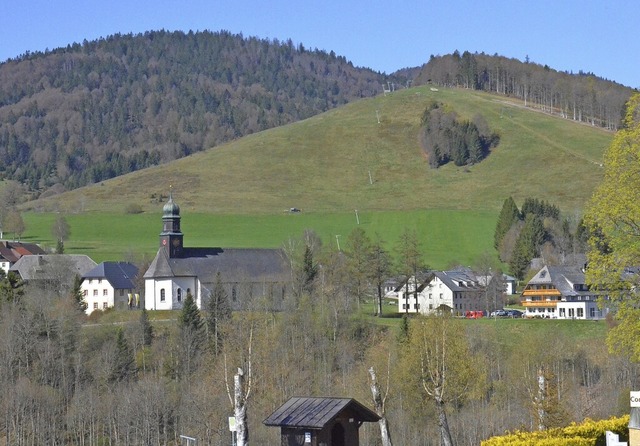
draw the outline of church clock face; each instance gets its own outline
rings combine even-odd
[[[177,248],[178,247],[180,246],[180,240],[178,239],[174,239],[172,242],[173,246]]]

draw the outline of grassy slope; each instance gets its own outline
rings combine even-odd
[[[580,209],[602,176],[600,165],[603,150],[612,138],[610,133],[529,110],[496,96],[471,91],[447,90],[433,92],[427,87],[397,91],[390,95],[359,101],[298,123],[252,135],[223,146],[158,167],[135,173],[33,204],[42,209],[69,211],[80,208],[93,211],[121,211],[128,203],[140,203],[147,211],[156,211],[159,205],[150,201],[151,194],[167,193],[170,184],[174,186],[176,196],[184,211],[229,214],[274,214],[293,206],[312,212],[342,212],[354,210],[473,209],[498,211],[504,199],[511,194],[520,203],[527,195],[549,200],[570,211]],[[477,113],[482,114],[493,128],[502,134],[501,144],[488,159],[469,169],[449,165],[439,169],[430,169],[418,144],[418,127],[421,114],[430,97],[451,104],[460,115],[470,118]],[[369,185],[369,170],[375,183]],[[380,115],[380,125],[376,119],[376,109]]]
[[[564,212],[579,212],[603,174],[599,160],[612,135],[603,131],[530,110],[496,96],[470,91],[441,89],[435,93],[425,86],[360,101],[294,124],[252,135],[206,152],[27,205],[38,212],[25,215],[28,239],[52,245],[50,229],[54,211],[66,212],[73,232],[66,251],[87,253],[96,260],[119,259],[127,252],[155,253],[162,205],[152,195],[166,194],[171,184],[182,210],[185,242],[188,246],[265,247],[279,246],[286,238],[299,236],[305,228],[312,228],[335,247],[337,234],[343,244],[356,223],[354,209],[358,209],[361,225],[373,236],[378,233],[391,247],[404,227],[416,228],[426,242],[428,263],[441,269],[455,262],[469,264],[481,252],[492,249],[493,227],[503,200],[511,194],[519,204],[528,195],[558,204]],[[501,132],[501,143],[484,162],[467,169],[451,165],[430,170],[418,143],[419,119],[426,104],[432,97],[451,105],[463,118],[482,113],[492,129]],[[140,215],[125,215],[123,209],[134,202],[146,211]],[[301,215],[286,215],[283,210],[294,206],[304,210]],[[369,171],[374,181],[370,185]]]

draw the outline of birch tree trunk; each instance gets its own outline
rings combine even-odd
[[[370,386],[374,403],[374,408],[377,414],[381,417],[378,422],[380,429],[382,445],[385,446],[393,446],[387,420],[385,414],[384,399],[381,394],[378,385],[374,368],[370,366],[369,370],[370,380]]]
[[[449,427],[445,409],[445,403],[442,398],[436,397],[436,406],[438,418],[438,424],[440,429],[441,437],[441,446],[453,446],[453,443]]]
[[[238,367],[238,371],[234,376],[234,414],[236,422],[236,429],[237,439],[236,446],[248,446],[249,434],[247,420],[246,400],[244,390],[244,374],[242,369]]]

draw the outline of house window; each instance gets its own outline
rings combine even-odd
[[[403,303],[402,305],[402,309],[405,310],[406,310],[406,304]]]
[[[108,306],[107,302],[103,302],[103,309],[107,309],[108,307]]]
[[[98,291],[99,290],[95,289],[93,291],[93,296],[98,296]]]
[[[101,284],[102,283],[102,279],[98,279],[98,284]]]
[[[575,310],[573,308],[569,308],[568,314],[570,318],[573,318],[575,315]]]
[[[577,317],[580,318],[584,318],[584,309],[582,308],[577,308]]]
[[[559,316],[562,318],[566,317],[565,316],[565,308],[560,308],[559,311]]]
[[[440,298],[442,301],[443,297],[443,293],[440,293],[439,299]]]
[[[590,318],[595,318],[595,309],[596,308],[592,307],[590,309]]]
[[[429,293],[429,299],[432,299],[432,293]]]
[[[107,296],[108,295],[108,291],[107,289],[103,289],[103,296]]]
[[[418,310],[419,310],[420,306],[419,304],[415,304],[415,309]]]
[[[179,287],[177,290],[177,301],[180,302],[182,301],[182,291]]]
[[[163,287],[160,291],[160,301],[163,302],[165,301],[165,290]]]
[[[86,290],[83,290],[83,296],[85,296],[85,298],[88,294],[88,290],[84,289]]]
[[[93,304],[93,309],[96,310],[98,309],[98,304],[99,303],[95,302]]]
[[[432,310],[433,308],[433,304],[429,304],[429,309]]]

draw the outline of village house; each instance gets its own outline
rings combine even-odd
[[[164,205],[162,219],[163,227],[159,237],[159,248],[155,257],[144,275],[145,286],[144,305],[147,310],[162,310],[181,309],[186,295],[191,294],[197,306],[202,309],[206,304],[214,288],[218,276],[234,310],[240,310],[253,305],[259,305],[263,308],[276,310],[281,309],[290,290],[291,276],[289,264],[283,251],[279,249],[246,249],[211,247],[185,247],[183,243],[183,234],[180,228],[180,210],[171,193],[168,202]]]
[[[596,320],[605,318],[609,310],[599,308],[598,301],[601,295],[590,290],[585,281],[584,268],[577,266],[544,266],[527,284],[522,293],[522,299],[521,303],[525,308],[524,317],[531,317],[567,319],[585,319]]]
[[[0,267],[6,275],[12,266],[23,256],[28,255],[37,255],[45,254],[45,251],[37,245],[32,243],[27,243],[6,241],[2,240],[0,243]]]
[[[490,311],[494,308],[495,304],[485,299],[485,288],[479,284],[476,276],[467,269],[446,271],[432,271],[417,280],[417,293],[414,292],[416,282],[413,276],[403,281],[396,289],[398,304],[398,312],[403,313],[410,313],[431,314],[446,311],[456,316],[464,316],[467,312]]]
[[[102,262],[89,271],[85,273],[82,277],[81,289],[84,301],[87,305],[85,312],[89,314],[98,309],[103,310],[113,307],[120,309],[138,307],[139,303],[139,295],[135,290],[135,279],[138,273],[138,268],[133,264],[126,262]]]
[[[73,287],[76,276],[81,277],[97,265],[89,256],[75,254],[71,255],[67,254],[45,254],[43,255],[23,255],[9,270],[16,273],[27,285],[41,288],[42,289],[50,289],[60,293],[70,292]]]

